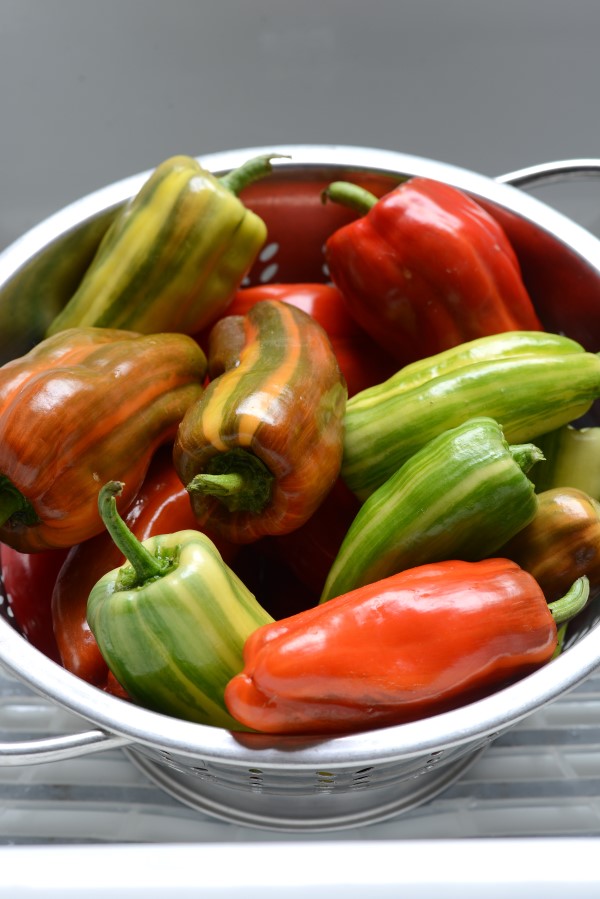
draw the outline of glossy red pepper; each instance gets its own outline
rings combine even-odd
[[[0,565],[8,607],[18,629],[30,643],[54,661],[61,661],[53,631],[51,611],[51,596],[57,576],[68,552],[67,550],[49,550],[36,553],[22,553],[2,543],[0,547]]]
[[[62,664],[66,668],[86,681],[116,693],[120,689],[109,673],[87,621],[87,601],[92,588],[102,575],[124,563],[124,558],[106,531],[70,550],[56,580],[51,605],[54,630]],[[189,529],[197,529],[188,494],[179,479],[172,464],[169,452],[161,451],[153,460],[147,476],[136,498],[123,519],[140,541],[157,534]],[[232,560],[237,549],[220,540],[218,549],[226,560]]]
[[[267,734],[320,734],[355,731],[413,720],[456,707],[511,683],[550,661],[557,647],[557,622],[578,613],[588,600],[589,586],[584,579],[551,608],[533,577],[507,559],[490,559],[478,562],[448,561],[420,566],[346,594],[284,620],[260,627],[245,642],[243,671],[229,681],[224,697],[230,713],[245,725]]]
[[[331,342],[342,373],[346,379],[349,397],[390,377],[397,369],[397,363],[383,351],[379,345],[360,327],[348,312],[346,302],[338,289],[333,284],[309,283],[275,283],[239,289],[227,311],[227,315],[244,315],[258,302],[270,299],[282,301],[301,309],[313,317],[323,327]],[[198,338],[201,345],[208,354],[208,336],[206,332]]]
[[[335,181],[324,194],[335,201],[346,202],[365,214],[334,232],[325,243],[325,255],[332,279],[346,299],[350,313],[365,330],[402,365],[426,357],[475,338],[511,330],[541,330],[541,324],[523,282],[517,257],[500,224],[477,203],[457,188],[426,178],[416,177],[406,181],[380,199],[355,186]]]

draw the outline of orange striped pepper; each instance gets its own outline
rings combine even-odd
[[[343,427],[347,387],[325,330],[308,313],[277,300],[267,300],[252,307],[245,316],[227,316],[213,327],[209,352],[209,371],[216,372],[210,356],[221,359],[214,378],[200,398],[189,408],[180,425],[174,449],[174,464],[183,483],[187,486],[198,522],[208,532],[236,543],[250,543],[263,536],[287,533],[302,525],[318,507],[335,482],[341,467]]]
[[[72,328],[45,339],[25,355],[0,367],[0,541],[21,552],[30,553],[47,549],[71,547],[105,530],[97,508],[98,487],[112,478],[126,482],[119,504],[125,510],[138,494],[155,450],[174,440],[177,428],[188,406],[202,393],[207,357],[190,336],[172,333],[142,335],[121,329]]]

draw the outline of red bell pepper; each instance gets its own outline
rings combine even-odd
[[[119,692],[120,688],[115,680],[109,677],[109,671],[87,622],[87,601],[92,588],[102,575],[124,563],[124,558],[106,531],[70,550],[57,578],[52,597],[51,608],[55,635],[63,666],[88,682],[113,692]],[[146,478],[133,504],[128,509],[124,519],[139,541],[157,534],[189,529],[198,529],[188,495],[177,475],[168,452],[162,451],[154,458]],[[228,545],[224,540],[217,545],[225,560],[232,560],[237,549]]]
[[[0,564],[8,608],[13,617],[18,630],[32,645],[56,662],[61,661],[53,631],[50,603],[52,593],[57,576],[69,550],[64,549],[48,550],[37,553],[22,553],[3,543],[0,547]]]
[[[415,177],[403,183],[380,199],[352,184],[333,182],[323,196],[352,206],[364,215],[334,232],[325,243],[325,255],[333,281],[345,297],[349,311],[363,329],[402,365],[479,337],[511,330],[542,330],[542,326],[521,277],[518,259],[501,225],[476,202],[452,186],[426,178]]]
[[[507,559],[489,559],[478,562],[447,561],[420,566],[358,589],[286,619],[259,627],[244,643],[244,670],[229,681],[224,698],[230,713],[244,725],[261,732],[279,734],[321,734],[357,731],[415,720],[456,707],[516,681],[551,660],[558,646],[557,624],[575,615],[588,603],[589,587],[586,577],[575,583],[567,595],[549,607],[535,578]]]
[[[346,379],[349,397],[390,377],[397,369],[397,363],[383,351],[379,345],[359,326],[349,313],[344,298],[334,285],[317,283],[274,283],[239,289],[227,311],[227,316],[244,315],[258,302],[269,299],[282,301],[301,309],[318,321],[328,335],[342,373]],[[209,332],[204,332],[197,338],[204,351],[209,354]]]

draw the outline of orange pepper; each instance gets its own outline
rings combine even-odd
[[[534,578],[508,559],[496,558],[477,562],[447,561],[419,566],[350,592],[278,622],[262,626],[245,641],[243,671],[229,681],[224,697],[230,713],[241,723],[260,732],[279,734],[321,734],[357,731],[406,722],[448,710],[513,682],[548,662],[557,648],[557,621],[562,621],[571,599],[567,596],[550,608]],[[577,598],[577,612],[587,601],[589,590]]]

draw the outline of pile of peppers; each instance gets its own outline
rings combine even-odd
[[[426,178],[410,178],[380,198],[351,183],[333,182],[320,199],[349,206],[355,217],[330,235],[322,251],[330,281],[245,285],[269,232],[266,224],[243,201],[243,186],[271,174],[271,155],[218,180],[188,157],[165,160],[114,220],[76,291],[30,350],[0,367],[0,567],[9,614],[26,640],[72,673],[123,701],[205,725],[270,734],[320,735],[356,732],[430,716],[487,696],[549,663],[563,648],[569,622],[584,610],[600,586],[600,473],[595,463],[598,430],[576,424],[600,395],[600,358],[571,339],[544,330],[524,282],[517,257],[500,222],[467,194]]]

